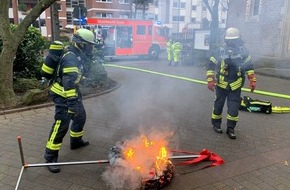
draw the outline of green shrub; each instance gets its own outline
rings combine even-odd
[[[14,92],[19,94],[24,93],[29,90],[31,89],[40,88],[41,88],[40,83],[37,79],[33,78],[34,79],[18,78],[16,79],[15,79],[13,84]]]
[[[95,87],[99,85],[104,81],[106,81],[107,77],[107,73],[103,65],[93,60],[87,69],[88,70],[87,74],[86,79],[84,82],[84,86],[87,87]]]
[[[28,9],[27,5],[23,3],[20,3],[18,6],[18,10],[21,11],[26,12]]]
[[[25,35],[19,47],[18,47],[15,59],[13,63],[13,66],[14,78],[40,78],[40,72],[41,66],[44,60],[43,56],[43,52],[47,47],[48,49],[47,42],[38,29],[34,27],[29,27],[25,34]],[[11,25],[12,32],[13,31],[14,31],[16,27],[15,25]],[[0,45],[1,47],[1,42]]]

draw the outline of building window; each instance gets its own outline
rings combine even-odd
[[[183,21],[185,20],[185,17],[183,16],[173,16],[172,22],[173,21],[178,21],[176,22]]]
[[[202,0],[202,11],[207,11],[207,9],[206,5]]]
[[[157,7],[158,7],[159,4],[159,0],[155,0],[154,2],[154,6]]]
[[[187,3],[183,2],[177,1],[179,2],[174,1],[173,4],[173,8],[185,8],[186,4]]]
[[[260,0],[255,0],[253,1],[252,14],[254,16],[259,15],[260,7]]]
[[[158,20],[158,15],[154,15],[154,20]]]
[[[96,13],[96,17],[101,18],[112,18],[113,14],[112,16],[112,13]]]
[[[193,5],[192,8],[193,11],[195,11],[197,7],[195,6],[197,5]]]
[[[180,8],[183,8],[184,9],[186,5],[186,3],[185,2],[181,2],[180,4]]]
[[[57,7],[58,11],[61,11],[62,9],[62,4],[61,3],[57,3]]]
[[[119,0],[119,3],[122,4],[129,4],[130,2],[130,0]]]
[[[256,22],[260,20],[259,16],[261,7],[261,0],[247,0],[246,3],[246,21],[249,22]]]
[[[63,21],[59,21],[59,28],[63,28]]]
[[[195,23],[196,22],[196,18],[191,18],[191,23]]]
[[[112,3],[112,0],[96,0],[96,2],[107,2]]]
[[[119,18],[129,19],[127,18],[129,18],[129,14],[123,13],[119,13]]]

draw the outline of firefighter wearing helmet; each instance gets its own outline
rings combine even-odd
[[[55,120],[52,126],[46,146],[44,157],[47,163],[53,163],[57,162],[59,153],[64,137],[69,130],[70,138],[70,149],[77,149],[89,145],[89,142],[82,139],[84,133],[83,129],[86,121],[86,113],[82,101],[82,96],[79,87],[80,81],[84,78],[85,68],[86,64],[90,62],[93,46],[95,45],[94,34],[90,30],[81,28],[77,30],[72,39],[73,43],[68,48],[66,53],[62,57],[59,64],[58,74],[50,89],[50,95],[55,104],[55,114],[54,118]],[[60,166],[48,166],[48,171],[55,173],[60,172]],[[71,124],[70,131],[69,126],[72,119],[72,126]]]
[[[244,84],[246,76],[249,81],[251,92],[255,91],[256,83],[256,78],[251,57],[248,51],[243,44],[240,34],[239,30],[236,28],[228,28],[225,33],[225,37],[224,38],[225,42],[220,49],[211,56],[207,66],[207,77],[208,87],[211,91],[215,91],[216,95],[214,102],[214,107],[212,112],[211,121],[215,132],[219,133],[223,132],[221,127],[222,119],[222,113],[225,102],[227,99],[227,119],[226,126],[227,128],[226,133],[230,139],[236,139],[236,135],[234,130],[238,121],[238,111],[240,106],[241,100],[241,89]]]
[[[166,45],[167,45],[166,49],[167,53],[168,65],[170,66],[172,64],[173,54],[173,43],[172,38],[169,38]]]
[[[174,40],[174,43],[172,44],[173,58],[174,66],[178,66],[180,64],[181,56],[182,48],[182,44],[178,41],[180,40]]]

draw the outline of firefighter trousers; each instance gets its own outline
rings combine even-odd
[[[179,50],[173,50],[173,59],[175,63],[179,63],[179,62],[181,58],[181,51]]]
[[[238,111],[240,106],[241,98],[240,100],[241,92],[241,88],[238,89],[234,91],[229,90],[221,88],[217,86],[216,89],[216,97],[214,101],[214,106],[211,119],[212,125],[216,127],[220,127],[222,122],[222,114],[224,105],[226,100],[227,100],[227,127],[230,128],[234,129],[238,120]]]
[[[172,61],[173,53],[171,49],[167,49],[167,58],[170,63]]]
[[[49,136],[46,146],[44,158],[49,162],[56,162],[58,157],[58,153],[61,147],[63,140],[63,139],[68,131],[70,123],[72,119],[72,123],[70,127],[70,143],[72,144],[76,144],[82,141],[83,131],[84,126],[86,121],[86,112],[83,105],[81,98],[78,101],[78,105],[79,113],[76,117],[71,118],[68,113],[68,108],[66,103],[66,99],[58,95],[51,93],[51,97],[54,102],[55,106],[55,115],[54,117],[55,121],[54,122],[51,130]]]

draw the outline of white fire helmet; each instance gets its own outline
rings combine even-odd
[[[228,28],[225,33],[225,39],[227,40],[231,40],[240,38],[240,33],[238,29],[236,28],[230,27],[232,28]]]

